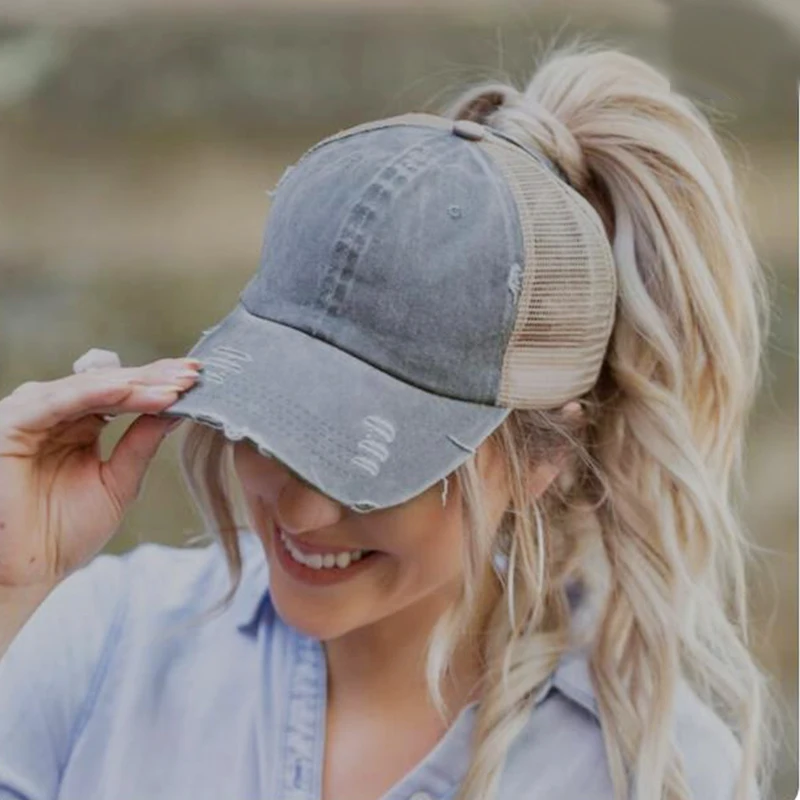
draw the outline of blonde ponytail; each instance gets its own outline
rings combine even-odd
[[[580,457],[589,468],[568,497],[544,497],[552,523],[545,538],[564,537],[580,517],[577,502],[590,502],[608,569],[608,597],[599,620],[590,662],[616,796],[621,800],[633,789],[638,800],[692,798],[672,740],[676,692],[683,676],[703,700],[722,715],[743,746],[736,798],[744,800],[757,775],[764,779],[770,740],[763,730],[767,682],[748,649],[745,569],[747,541],[730,493],[743,490],[741,469],[745,423],[759,386],[762,349],[767,333],[769,305],[766,281],[748,237],[732,171],[708,122],[692,102],[671,89],[667,77],[637,58],[617,51],[574,45],[548,53],[523,91],[497,83],[481,84],[462,93],[444,115],[485,123],[543,151],[600,213],[613,246],[619,281],[618,316],[601,380],[585,400],[590,418]],[[481,741],[461,799],[483,797],[497,775],[501,753],[520,726],[520,704],[541,681],[547,663],[552,663],[563,611],[564,564],[550,556],[544,581],[515,569],[514,592],[552,628],[520,637],[503,622],[504,597],[496,605],[486,669],[502,675],[500,664],[515,663],[517,675],[513,694],[489,690],[477,720]],[[510,534],[516,551],[545,546],[518,516]],[[553,429],[551,414],[518,410],[512,414],[520,428]],[[500,436],[511,470],[530,457],[522,442]],[[520,485],[515,507],[531,509]]]

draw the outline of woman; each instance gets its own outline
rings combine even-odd
[[[758,385],[768,306],[764,278],[747,235],[730,168],[705,118],[651,66],[620,52],[575,45],[550,52],[523,91],[495,83],[471,87],[440,115],[409,114],[345,130],[317,144],[283,175],[274,195],[259,269],[228,316],[204,335],[186,359],[166,359],[140,367],[101,366],[59,380],[26,383],[0,402],[0,605],[5,656],[0,664],[0,798],[317,798],[341,800],[520,797],[706,800],[757,798],[767,776],[766,681],[747,648],[744,594],[745,541],[730,495],[740,474],[744,426]],[[207,547],[188,549],[143,545],[124,556],[96,555],[117,528],[163,438],[182,418],[189,421],[181,457],[184,475],[214,538]],[[140,412],[105,464],[96,444],[107,414]]]

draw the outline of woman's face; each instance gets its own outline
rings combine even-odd
[[[462,524],[461,503],[454,475],[448,478],[446,505],[442,503],[443,481],[410,500],[391,508],[358,514],[313,488],[278,461],[262,455],[244,439],[234,444],[234,465],[242,487],[253,528],[261,538],[269,565],[271,597],[280,616],[289,624],[323,642],[376,623],[414,605],[429,602],[442,609],[457,589],[462,567]],[[484,477],[493,517],[498,523],[509,500],[500,476],[494,448],[487,439],[478,450],[478,467]],[[331,564],[335,557],[337,564],[314,569],[319,563]]]

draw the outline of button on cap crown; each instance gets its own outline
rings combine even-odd
[[[485,137],[486,133],[484,126],[477,122],[470,120],[457,120],[453,122],[452,129],[453,133],[466,139],[476,141],[481,140]]]

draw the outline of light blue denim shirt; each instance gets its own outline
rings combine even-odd
[[[0,799],[26,800],[317,800],[320,795],[326,707],[326,664],[321,644],[281,622],[270,601],[267,570],[260,543],[253,534],[241,536],[245,576],[230,608],[200,624],[195,619],[223,596],[230,584],[220,545],[186,550],[145,543],[124,556],[101,555],[63,582],[46,600],[15,639],[0,665]],[[583,654],[575,650],[567,654],[538,693],[525,726],[511,748],[503,771],[500,799],[612,800],[612,792],[598,713]],[[679,692],[675,734],[696,800],[731,800],[739,750],[735,738],[683,683]],[[437,746],[380,800],[445,800],[453,796],[466,770],[475,705],[466,707]]]

